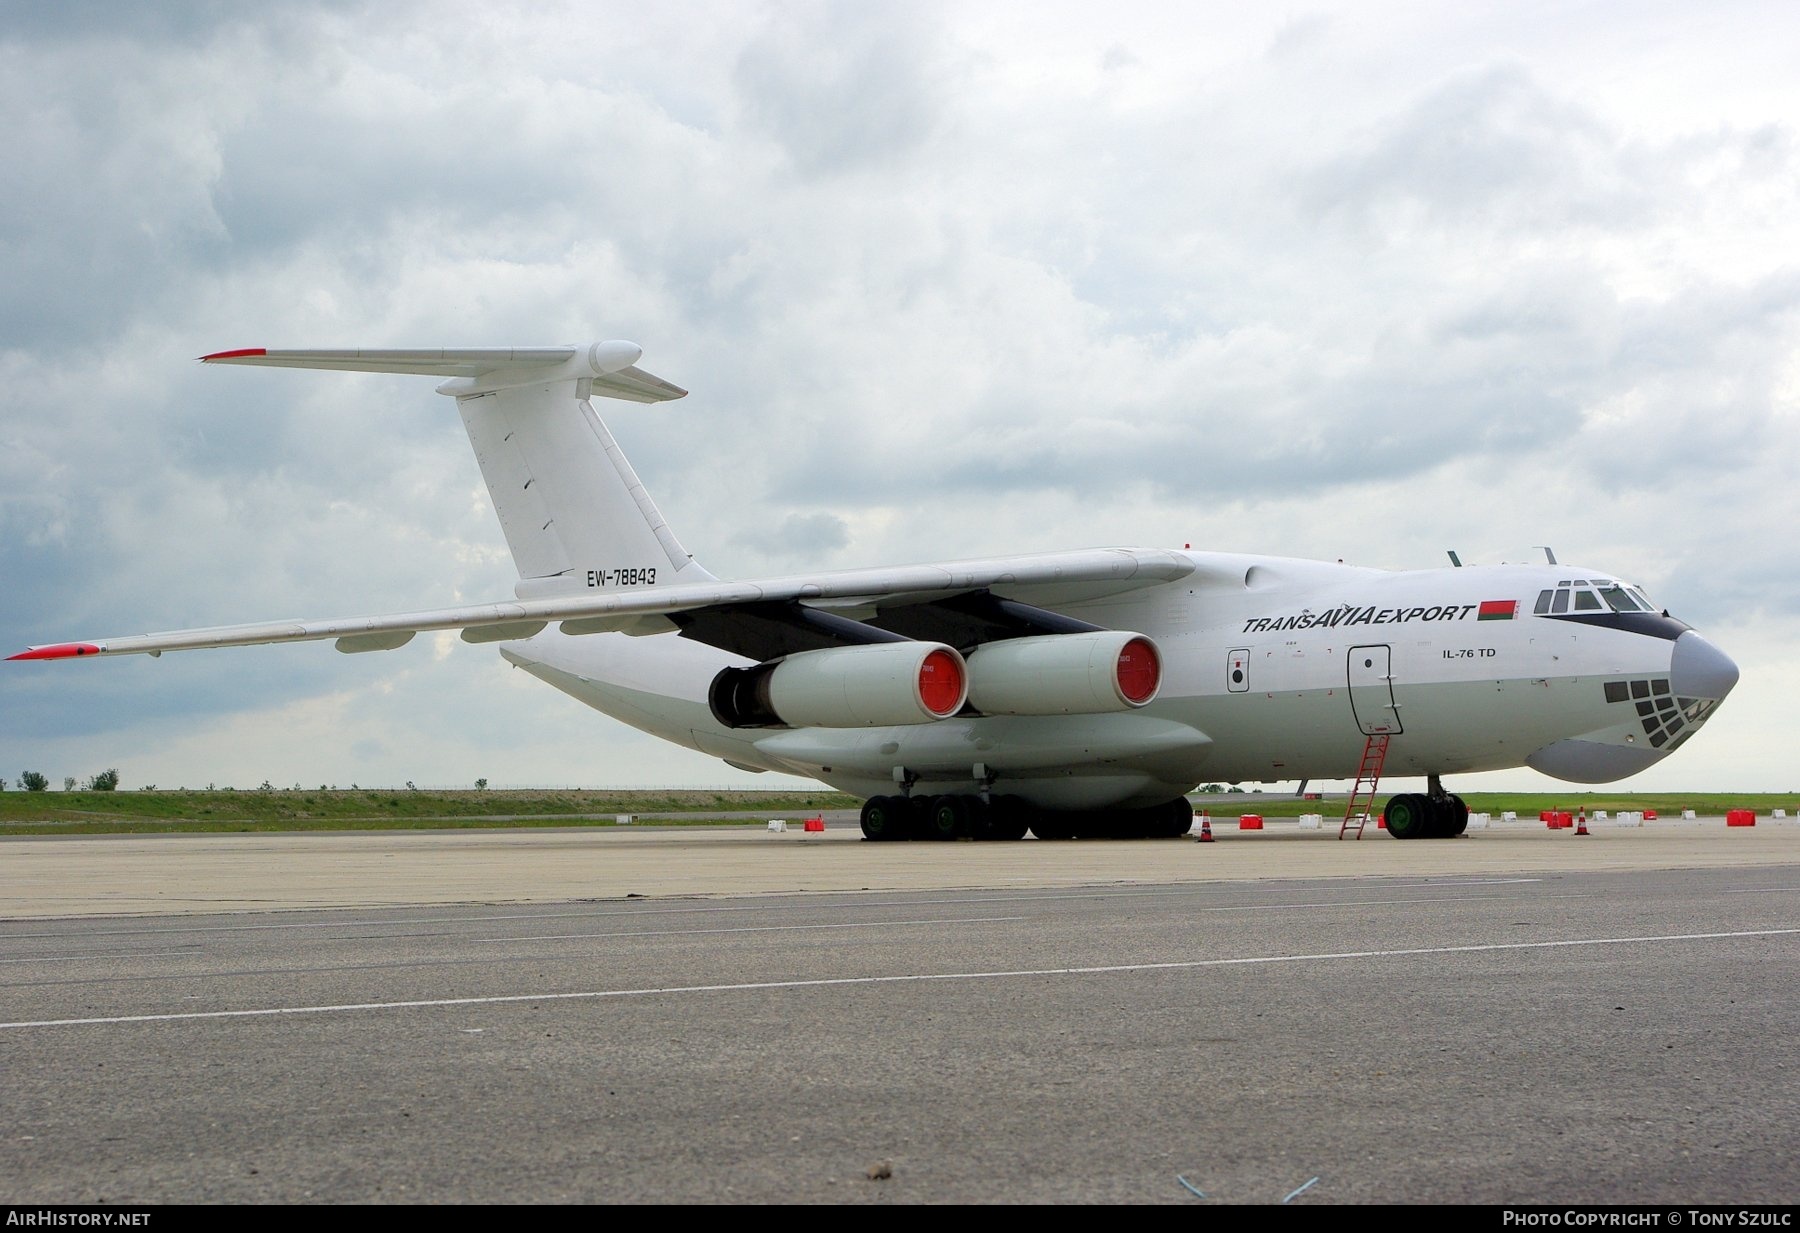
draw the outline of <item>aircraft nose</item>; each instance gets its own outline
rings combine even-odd
[[[1691,630],[1681,634],[1672,650],[1670,683],[1677,697],[1720,700],[1728,694],[1740,678],[1736,663],[1699,634]]]

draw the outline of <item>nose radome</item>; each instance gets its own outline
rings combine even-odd
[[[1729,693],[1739,679],[1739,669],[1732,660],[1698,633],[1690,630],[1681,634],[1674,644],[1671,661],[1670,680],[1673,691],[1678,697],[1720,700]]]

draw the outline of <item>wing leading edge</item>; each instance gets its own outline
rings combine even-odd
[[[286,620],[36,645],[7,659],[47,660],[335,639],[343,652],[395,649],[419,633],[456,629],[472,644],[530,637],[555,621],[566,633],[655,632],[675,627],[654,618],[775,603],[792,603],[846,611],[925,602],[983,590],[1047,604],[1102,597],[1178,580],[1196,571],[1191,557],[1159,549],[1110,548],[886,568],[825,572],[761,580],[682,584],[641,590],[502,602],[394,614],[311,620]]]

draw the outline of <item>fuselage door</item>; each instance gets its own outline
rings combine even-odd
[[[1398,734],[1404,731],[1392,692],[1391,649],[1388,645],[1352,646],[1347,653],[1348,684],[1352,710],[1360,729],[1365,735]]]

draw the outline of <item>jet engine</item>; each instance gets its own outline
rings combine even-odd
[[[726,668],[714,678],[707,696],[712,712],[721,723],[732,728],[779,727],[851,728],[932,723],[958,713],[968,698],[966,661],[951,647],[935,642],[900,641],[806,651],[748,668]]]
[[[969,702],[976,710],[989,715],[1047,715],[1122,712],[1144,706],[1156,696],[1161,683],[1161,657],[1154,643],[1145,636],[1127,631],[1104,631],[1018,638],[982,644],[968,658]]]

